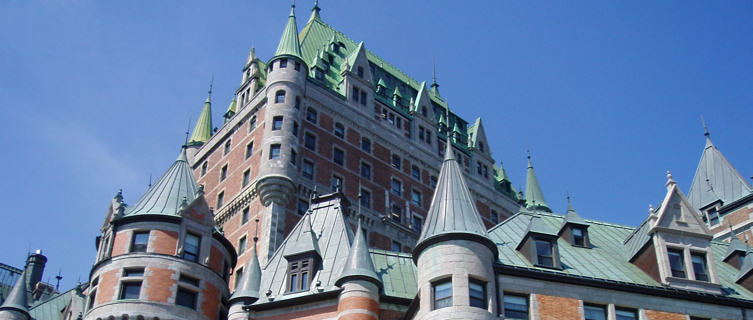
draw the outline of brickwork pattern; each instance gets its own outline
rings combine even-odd
[[[567,320],[578,319],[580,318],[579,307],[579,300],[561,297],[538,294],[536,296],[539,306],[538,313],[542,320]]]

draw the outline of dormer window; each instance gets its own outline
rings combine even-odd
[[[695,252],[691,254],[691,260],[695,277],[696,280],[701,281],[709,281],[709,277],[707,269],[706,259],[706,255],[703,253]]]
[[[558,235],[545,223],[541,217],[533,216],[526,232],[523,238],[516,247],[519,252],[528,259],[532,265],[539,267],[560,269],[561,266],[557,244]]]
[[[585,229],[578,227],[574,227],[571,229],[572,237],[572,244],[576,246],[584,247],[586,246],[585,237]]]
[[[316,262],[313,255],[308,255],[298,258],[289,260],[287,274],[287,281],[286,292],[292,292],[307,291],[310,287],[313,267]]]
[[[719,224],[719,215],[717,210],[716,207],[711,207],[713,208],[708,209],[707,214],[710,227],[711,226],[715,226]]]
[[[668,254],[671,272],[673,277],[682,278],[686,278],[686,276],[683,259],[683,254],[682,250],[668,249]]]
[[[536,253],[536,265],[546,267],[554,268],[554,261],[553,248],[552,241],[544,239],[535,239]]]
[[[357,73],[358,77],[363,78],[364,76],[364,71],[363,67],[359,66],[357,69]]]

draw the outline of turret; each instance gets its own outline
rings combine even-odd
[[[29,320],[30,318],[28,310],[26,285],[28,277],[26,275],[27,271],[24,271],[6,298],[2,305],[0,305],[0,320]]]
[[[211,138],[213,131],[212,121],[211,100],[212,85],[210,83],[210,86],[206,100],[189,139],[186,144],[187,158],[192,159],[200,147]]]
[[[462,314],[464,319],[496,319],[497,310],[496,297],[497,290],[493,265],[498,253],[495,243],[488,238],[486,229],[475,206],[473,198],[464,180],[463,173],[453,154],[451,144],[448,140],[436,190],[421,234],[413,252],[413,258],[416,263],[418,271],[419,310],[414,319],[457,319],[457,314]]]
[[[343,269],[339,277],[336,281],[336,285],[342,288],[338,301],[338,319],[349,319],[358,318],[358,313],[367,318],[374,317],[379,318],[379,301],[380,291],[383,285],[376,272],[368,250],[367,241],[364,236],[361,224],[361,219],[359,218],[354,239],[351,245],[348,256]]]
[[[47,261],[47,259],[42,253],[40,249],[35,252],[28,257],[25,270],[26,276],[26,285],[30,290],[34,290],[35,286],[40,282],[43,276],[44,269]]]
[[[249,258],[235,291],[229,301],[230,306],[228,320],[244,319],[243,320],[253,319],[244,307],[252,304],[259,299],[259,294],[261,279],[261,270],[256,248],[258,237],[254,237],[254,244]]]

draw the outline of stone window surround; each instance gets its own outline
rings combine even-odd
[[[177,302],[177,298],[178,290],[181,289],[192,292],[196,294],[196,299],[194,303],[196,304],[192,310],[196,310],[198,311],[200,307],[199,302],[201,302],[202,296],[200,288],[201,284],[201,278],[197,277],[191,275],[185,274],[185,276],[189,278],[194,279],[198,281],[198,287],[192,283],[184,281],[180,281],[181,277],[184,276],[184,273],[181,272],[178,277],[179,281],[178,282],[178,287],[175,291],[175,296],[174,301]]]
[[[660,264],[664,264],[664,268],[668,271],[664,275],[664,282],[668,278],[676,278],[672,276],[670,263],[668,254],[669,250],[675,250],[683,252],[683,265],[686,277],[680,279],[712,283],[718,283],[716,279],[715,270],[712,271],[713,267],[711,267],[712,263],[710,255],[710,248],[701,248],[689,245],[680,245],[673,243],[667,243],[664,250],[660,255],[658,252]],[[710,281],[695,280],[695,271],[693,268],[691,254],[700,254],[704,256],[706,260],[706,274]],[[660,272],[662,269],[660,266]]]
[[[341,147],[338,145],[333,143],[332,148],[332,162],[335,164],[345,167],[347,166],[347,154],[346,149]],[[335,162],[335,151],[338,150],[342,153],[342,163],[339,163]]]
[[[252,157],[255,151],[257,151],[254,147],[255,139],[251,139],[246,145],[245,153],[244,155],[244,159],[246,160]]]
[[[307,179],[315,180],[316,176],[316,162],[310,158],[306,157],[303,157],[301,161],[301,176],[302,176]],[[310,171],[311,177],[305,175],[307,174],[303,172],[308,164],[311,164],[311,173]]]

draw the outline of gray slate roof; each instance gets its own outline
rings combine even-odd
[[[753,189],[750,185],[715,146],[707,133],[705,146],[688,194],[688,199],[693,207],[697,209],[701,208],[715,201],[720,200],[727,204],[752,193]]]
[[[283,256],[288,257],[310,252],[315,253],[321,257],[321,250],[320,252],[317,236],[312,226],[311,217],[312,211],[310,210],[302,217],[301,227],[293,230],[294,231],[289,234],[290,242],[285,248]]]
[[[377,276],[368,248],[367,241],[363,233],[360,219],[359,219],[354,240],[349,251],[348,257],[339,278],[337,279],[336,284],[339,285],[351,279],[361,279],[370,281],[380,287],[382,286],[380,280]]]
[[[185,149],[183,149],[180,155],[167,171],[152,185],[135,205],[127,207],[124,215],[152,214],[177,215],[181,204],[185,198],[189,204],[197,197],[197,192],[199,188],[194,178],[186,157]]]
[[[249,300],[251,302],[256,301],[259,297],[259,291],[261,280],[261,275],[262,275],[256,249],[256,238],[254,238],[254,243],[252,246],[252,251],[239,282],[240,284],[233,293],[230,299],[230,301],[242,299]]]
[[[723,257],[723,260],[725,260],[731,255],[736,252],[740,252],[745,253],[747,252],[747,248],[743,242],[741,241],[736,237],[732,237],[732,239],[729,246],[727,251]]]
[[[6,311],[15,311],[24,313],[28,313],[28,307],[26,287],[26,272],[24,271],[3,303],[0,307],[0,318]]]

